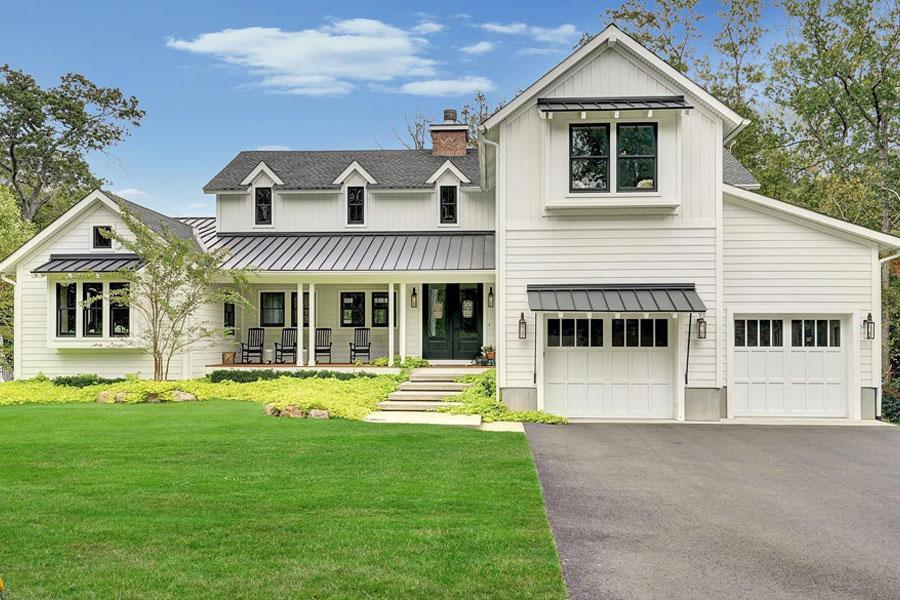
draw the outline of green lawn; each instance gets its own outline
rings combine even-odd
[[[265,417],[257,403],[213,401],[200,403],[148,405],[63,404],[0,407],[0,575],[7,583],[6,599],[97,598],[566,598],[560,569],[527,442],[523,435],[423,426],[390,426],[338,420],[322,421]]]

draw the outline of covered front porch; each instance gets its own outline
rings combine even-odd
[[[234,332],[223,348],[222,359],[207,364],[207,372],[219,368],[317,368],[352,371],[364,366],[369,373],[375,368],[393,371],[391,356],[404,362],[408,357],[425,358],[433,364],[466,365],[475,363],[485,346],[495,346],[495,285],[493,272],[407,273],[384,274],[324,275],[309,276],[264,274],[254,275],[246,292],[249,308],[226,309],[223,313],[224,326]],[[262,335],[261,355],[242,356],[242,346],[251,341],[251,335],[257,340]],[[279,357],[274,343],[282,344],[283,339],[296,339],[296,351]],[[361,339],[368,342],[368,353],[358,346]],[[234,363],[230,361],[229,353],[234,353]],[[351,356],[353,345],[358,352]]]

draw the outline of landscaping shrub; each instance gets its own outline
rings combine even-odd
[[[885,388],[882,397],[882,420],[900,424],[900,392],[892,388]]]
[[[400,356],[398,355],[394,355],[393,364],[389,366],[387,357],[379,357],[371,361],[368,365],[375,367],[385,367],[392,366],[398,368],[410,369],[415,368],[420,368],[430,366],[430,362],[424,358],[410,356],[401,361]]]
[[[118,383],[126,380],[123,378],[107,378],[101,377],[95,374],[79,374],[75,375],[60,376],[52,379],[53,384],[60,386],[66,386],[80,388],[92,385]]]
[[[491,369],[477,375],[472,375],[461,378],[461,382],[473,384],[461,394],[447,399],[458,402],[463,402],[462,406],[452,407],[443,411],[455,414],[480,414],[484,422],[503,421],[510,421],[555,424],[566,423],[566,418],[539,411],[510,411],[503,403],[496,400],[496,369]]]
[[[228,381],[243,383],[278,379],[280,377],[286,377],[298,379],[318,378],[325,379],[335,379],[346,381],[362,377],[374,377],[376,374],[361,372],[344,372],[325,370],[278,371],[271,369],[232,369],[230,370],[215,370],[209,376],[209,380],[213,383]]]

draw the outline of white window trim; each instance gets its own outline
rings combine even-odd
[[[449,170],[460,182],[467,184],[471,183],[470,179],[463,174],[450,160],[446,160],[426,181],[427,184],[436,184],[438,181],[445,172]]]
[[[369,206],[369,194],[367,185],[358,186],[356,185],[351,186],[344,184],[342,188],[343,207],[344,217],[343,219],[345,228],[356,229],[366,228],[368,226]],[[349,223],[349,187],[361,187],[363,190],[363,223]]]
[[[343,170],[332,183],[334,185],[344,184],[346,180],[352,173],[356,172],[369,184],[377,184],[377,181],[355,160]]]
[[[435,189],[437,224],[437,228],[447,228],[451,229],[456,228],[460,228],[462,219],[461,216],[461,190],[458,180],[456,184],[444,185],[436,184]],[[440,191],[442,187],[456,187],[456,204],[457,210],[455,223],[441,223],[441,204]]]
[[[138,349],[136,330],[135,313],[129,305],[129,336],[112,336],[110,329],[110,303],[108,297],[110,283],[118,283],[122,281],[115,279],[107,279],[88,281],[76,280],[70,281],[62,277],[47,277],[47,347],[55,349],[75,348],[120,349]],[[101,283],[103,296],[102,329],[102,336],[84,336],[83,327],[83,287],[84,283]],[[63,284],[72,283],[76,285],[76,303],[75,336],[57,336],[57,308],[56,287],[57,283]]]
[[[112,224],[104,223],[92,223],[89,228],[89,234],[88,247],[91,252],[104,253],[109,253],[115,251],[117,248],[117,243],[115,239],[110,238],[110,248],[101,248],[95,247],[93,237],[95,228],[100,227],[107,228],[112,231],[115,230]]]
[[[265,185],[254,185],[251,187],[250,202],[251,217],[252,229],[274,229],[276,222],[276,192],[274,187]],[[267,188],[271,190],[271,224],[256,224],[256,190],[259,188]]]
[[[266,175],[277,185],[284,185],[284,183],[281,179],[264,161],[260,161],[256,167],[242,180],[241,185],[250,185],[261,173]]]

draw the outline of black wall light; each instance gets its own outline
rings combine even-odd
[[[697,337],[702,340],[707,338],[707,321],[703,317],[699,317],[697,321]]]
[[[866,340],[874,340],[876,335],[876,329],[874,320],[871,313],[869,313],[864,323],[866,335]]]
[[[413,286],[412,291],[410,298],[410,304],[411,308],[417,308],[418,301],[417,292],[415,286],[414,288]]]
[[[489,292],[487,296],[487,302],[488,308],[493,308],[494,306],[494,296],[493,289],[494,288],[490,287]]]

